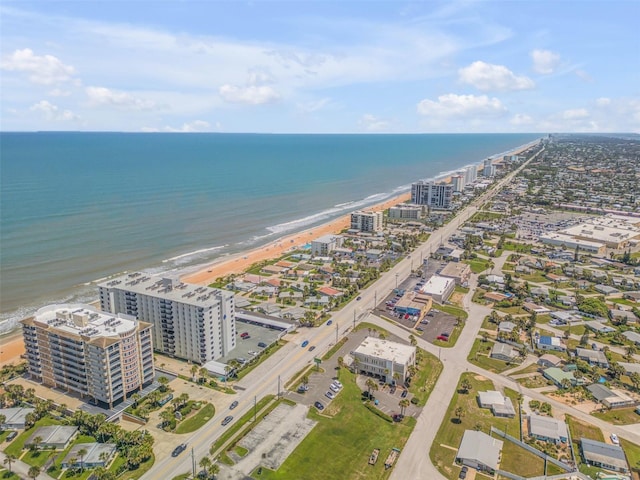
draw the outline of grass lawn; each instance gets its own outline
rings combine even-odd
[[[640,446],[625,440],[626,439],[621,439],[621,445],[625,452],[628,461],[631,467],[631,469],[637,471],[635,472],[640,472]]]
[[[455,346],[456,342],[462,331],[464,324],[459,324],[461,325],[456,325],[448,337],[448,341],[444,341],[436,339],[431,342],[436,346],[447,348],[451,348]]]
[[[64,459],[74,445],[81,443],[92,443],[96,441],[95,437],[90,436],[86,435],[79,435],[66,449],[59,454],[56,460],[47,470],[47,472],[51,477],[58,478],[62,470],[61,464]],[[71,478],[78,479],[83,478],[85,472],[82,473],[84,474],[72,475],[68,469],[64,478]]]
[[[213,405],[207,402],[206,405],[199,410],[195,414],[180,422],[174,432],[178,434],[190,433],[198,429],[208,422],[215,415],[215,409]]]
[[[384,461],[392,448],[403,448],[415,425],[415,419],[407,416],[402,423],[391,423],[375,415],[364,406],[361,399],[361,392],[355,382],[355,376],[345,369],[341,369],[339,375],[344,387],[342,392],[331,404],[332,417],[317,414],[312,408],[309,415],[318,423],[276,472],[263,468],[260,476],[253,472],[252,477],[258,479],[282,479],[303,478],[307,480],[335,478],[344,479],[384,479],[390,476],[392,469],[385,470]],[[372,466],[368,464],[369,457],[374,448],[380,448],[380,454],[376,465]]]
[[[457,478],[461,469],[453,464],[457,450],[465,430],[477,428],[488,434],[490,427],[494,426],[510,434],[515,434],[519,431],[518,418],[511,419],[494,417],[489,409],[479,409],[476,398],[478,391],[494,390],[494,386],[491,381],[471,373],[465,373],[461,376],[460,381],[465,378],[469,380],[472,386],[471,390],[467,393],[460,393],[458,388],[454,394],[444,419],[434,440],[430,453],[431,461],[446,478]],[[461,407],[465,413],[459,422],[454,413],[457,406]],[[454,448],[448,448],[443,445]]]
[[[529,274],[519,274],[515,276],[524,281],[537,283],[546,284],[551,282],[544,276],[544,272],[535,271],[535,273]]]
[[[19,458],[23,450],[24,444],[35,431],[39,427],[44,426],[55,425],[59,425],[62,423],[58,421],[49,417],[43,417],[34,424],[31,428],[26,430],[19,435],[13,440],[11,444],[4,449],[5,454],[12,454]]]
[[[8,470],[4,469],[0,469],[0,478],[4,480],[21,480],[19,476],[14,472],[9,472]]]
[[[574,417],[566,414],[566,423],[568,424],[573,442],[573,446],[579,465],[579,471],[588,475],[593,478],[597,478],[596,474],[601,470],[584,463],[580,453],[580,439],[585,438],[594,440],[604,442],[604,436],[599,428],[593,425],[587,424],[580,421]]]
[[[452,315],[459,318],[466,319],[468,318],[468,313],[464,309],[451,305],[446,305],[434,304],[434,307],[447,314]]]
[[[504,441],[500,466],[500,469],[507,472],[516,473],[524,477],[530,477],[539,476],[544,474],[544,460],[521,447],[509,441],[503,440]]]
[[[486,316],[481,326],[482,329],[493,331],[497,333],[498,325],[498,324],[491,322],[489,316]]]
[[[454,290],[456,292],[465,294],[469,292],[469,288],[457,285]]]
[[[552,383],[546,379],[541,375],[537,375],[535,376],[517,379],[517,383],[527,388],[537,388],[552,385]]]
[[[488,260],[480,259],[474,259],[470,260],[466,260],[463,262],[469,264],[471,269],[473,273],[478,274],[489,268],[489,262]]]
[[[417,369],[416,376],[412,381],[409,390],[418,401],[418,406],[424,406],[443,368],[443,363],[430,353],[418,348],[418,352],[420,352],[421,359],[420,363],[416,365]]]
[[[635,411],[635,407],[630,408],[625,408],[609,410],[603,413],[597,412],[590,414],[595,417],[606,421],[615,425],[625,425],[632,424],[640,422],[640,416]]]
[[[51,456],[55,454],[55,451],[51,450],[36,450],[34,451],[28,450],[25,454],[20,460],[31,466],[35,466],[42,467],[47,461]]]
[[[581,324],[582,325],[578,325],[568,326],[570,325],[562,326],[558,326],[554,327],[560,330],[565,331],[569,331],[570,329],[570,334],[578,335],[582,336],[586,331],[588,331],[586,327],[585,326]]]
[[[344,344],[348,341],[348,337],[343,337],[340,341],[331,348],[322,358],[322,360],[329,360]]]
[[[514,315],[526,314],[529,313],[520,306],[512,306],[510,307],[495,307],[495,310],[497,310],[501,312]]]
[[[533,373],[537,372],[540,367],[537,363],[534,363],[522,369],[515,371],[510,374],[510,376],[524,374]]]
[[[516,366],[516,363],[508,363],[501,360],[490,358],[489,355],[494,344],[492,341],[483,342],[482,339],[476,339],[468,356],[468,361],[482,368],[496,373],[500,373]]]

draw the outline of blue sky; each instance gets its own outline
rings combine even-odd
[[[116,131],[326,133],[536,132],[640,132],[640,1],[625,1],[423,1],[419,2],[379,1],[199,1],[183,0],[41,1],[4,1],[0,7],[0,49],[1,130],[6,131],[58,130]]]

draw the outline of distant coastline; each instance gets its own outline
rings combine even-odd
[[[421,163],[415,160],[404,160],[399,156],[401,162],[405,162],[409,170],[421,170],[434,172],[430,175],[414,175],[399,186],[383,188],[379,186],[384,183],[389,184],[387,170],[397,170],[402,167],[395,168],[381,157],[376,159],[376,165],[371,167],[375,171],[375,176],[368,172],[372,186],[367,192],[367,185],[362,182],[354,185],[350,180],[348,184],[352,188],[351,195],[359,193],[361,200],[336,201],[338,197],[328,199],[321,189],[315,187],[309,196],[305,190],[296,197],[308,205],[299,205],[297,212],[291,209],[288,220],[272,222],[271,227],[266,227],[262,234],[248,234],[251,228],[255,230],[248,218],[245,223],[241,223],[227,215],[224,222],[229,221],[228,232],[218,235],[220,240],[211,245],[211,235],[204,227],[199,240],[193,242],[194,248],[180,251],[170,245],[164,246],[163,242],[148,249],[141,249],[140,255],[136,255],[137,245],[128,253],[119,256],[117,246],[107,259],[111,263],[117,263],[120,267],[99,271],[97,264],[93,275],[90,271],[75,275],[67,288],[52,289],[48,294],[35,295],[18,301],[15,308],[8,307],[4,301],[0,332],[5,332],[15,327],[17,320],[29,315],[40,306],[50,303],[73,301],[86,302],[95,299],[95,281],[130,270],[143,270],[153,273],[166,272],[175,275],[187,276],[203,270],[213,263],[219,264],[246,255],[247,251],[259,250],[275,244],[282,239],[302,232],[317,231],[329,222],[336,221],[352,211],[361,208],[369,208],[404,194],[409,190],[411,182],[421,179],[442,179],[448,177],[456,171],[469,165],[476,165],[487,157],[499,157],[538,140],[539,136],[529,135],[524,144],[521,140],[516,148],[510,147],[498,154],[502,149],[476,156],[476,161],[449,161],[445,158],[427,159]],[[147,231],[142,230],[132,232],[138,235],[160,236],[169,235],[173,243],[179,243],[172,238],[183,235],[186,227],[187,231],[185,238],[189,236],[189,229],[195,229],[193,225],[177,225],[175,232],[162,231],[159,227],[157,233],[151,228]],[[64,258],[57,258],[40,254],[39,260],[46,264],[52,263],[51,271],[46,273],[47,289],[52,285],[56,285],[57,279],[55,274],[58,266],[63,267]],[[328,193],[340,192],[344,195],[343,181],[337,176],[326,184]],[[103,238],[96,234],[102,242],[107,242],[109,233],[114,228],[120,228],[118,216],[107,219],[109,224],[104,232],[107,236]],[[361,152],[357,162],[351,169],[356,170],[359,165],[366,166],[368,157],[376,152]],[[487,143],[495,142],[496,138],[503,142],[514,141],[511,135],[484,136]],[[346,142],[345,151],[347,156],[354,147],[350,142],[356,146],[362,146],[349,136],[342,136]],[[35,262],[32,267],[27,261],[27,273],[35,280],[34,274],[40,274],[42,269]],[[374,143],[379,143],[390,149],[396,145],[387,145],[390,140],[363,136],[363,140],[370,140]],[[295,200],[282,197],[279,204],[284,215],[283,205],[288,209]],[[273,216],[271,211],[250,213],[262,222],[264,217]],[[457,135],[455,139],[477,140],[478,135]],[[248,200],[239,207],[243,207],[238,216],[246,215],[246,208],[252,208]],[[61,273],[61,280],[72,275],[74,270],[78,270],[74,264],[68,273]],[[170,144],[184,142],[180,136],[173,136]],[[317,205],[330,203],[334,207],[317,210]],[[126,209],[127,205],[114,204],[114,210]],[[6,175],[12,174],[5,168],[6,157],[3,161],[3,169]],[[442,142],[442,136],[436,136],[431,142]],[[470,144],[467,148],[471,151],[477,150],[476,145]],[[103,260],[98,256],[90,254],[89,259]],[[84,139],[85,135],[71,135],[77,139]],[[21,269],[23,265],[10,265],[11,268]],[[178,198],[187,194],[179,192],[174,194]],[[28,258],[35,260],[38,256],[36,252]],[[104,136],[98,134],[97,138],[104,143]],[[228,136],[216,137],[229,142]],[[68,147],[75,148],[74,141],[70,141]],[[264,181],[268,183],[271,177],[265,176]],[[233,138],[241,138],[241,134],[236,134]],[[46,135],[47,138],[52,137],[56,139],[56,135]],[[263,135],[250,135],[262,139]],[[318,140],[305,137],[305,141]],[[3,228],[5,234],[12,229]],[[119,135],[111,134],[106,136],[110,138]],[[151,210],[151,214],[157,214],[157,210]],[[210,139],[206,136],[196,136],[205,139]],[[4,299],[9,299],[9,295],[3,295]],[[215,169],[211,169],[212,174],[216,174]],[[219,222],[214,217],[211,222]],[[200,223],[194,226],[200,229]],[[96,241],[88,238],[87,242]],[[410,153],[409,158],[416,155]],[[517,139],[524,136],[516,135]],[[262,205],[259,199],[257,205]],[[4,250],[3,257],[7,258]],[[114,257],[119,261],[113,262]],[[139,243],[145,244],[143,239]],[[301,179],[306,178],[300,174]],[[203,192],[204,187],[199,186]],[[276,198],[279,193],[275,191]],[[221,205],[225,204],[223,198]],[[179,215],[178,210],[174,215]],[[213,227],[206,226],[209,230]]]

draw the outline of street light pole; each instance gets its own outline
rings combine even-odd
[[[336,346],[338,342],[339,328],[338,323],[336,323]]]

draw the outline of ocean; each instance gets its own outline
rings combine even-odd
[[[334,135],[106,133],[59,133],[0,133],[0,332],[14,325],[15,321],[50,303],[93,300],[98,295],[93,281],[118,273],[140,269],[151,272],[193,268],[223,256],[246,250],[402,193],[416,180],[435,178],[540,138],[533,134]]]

